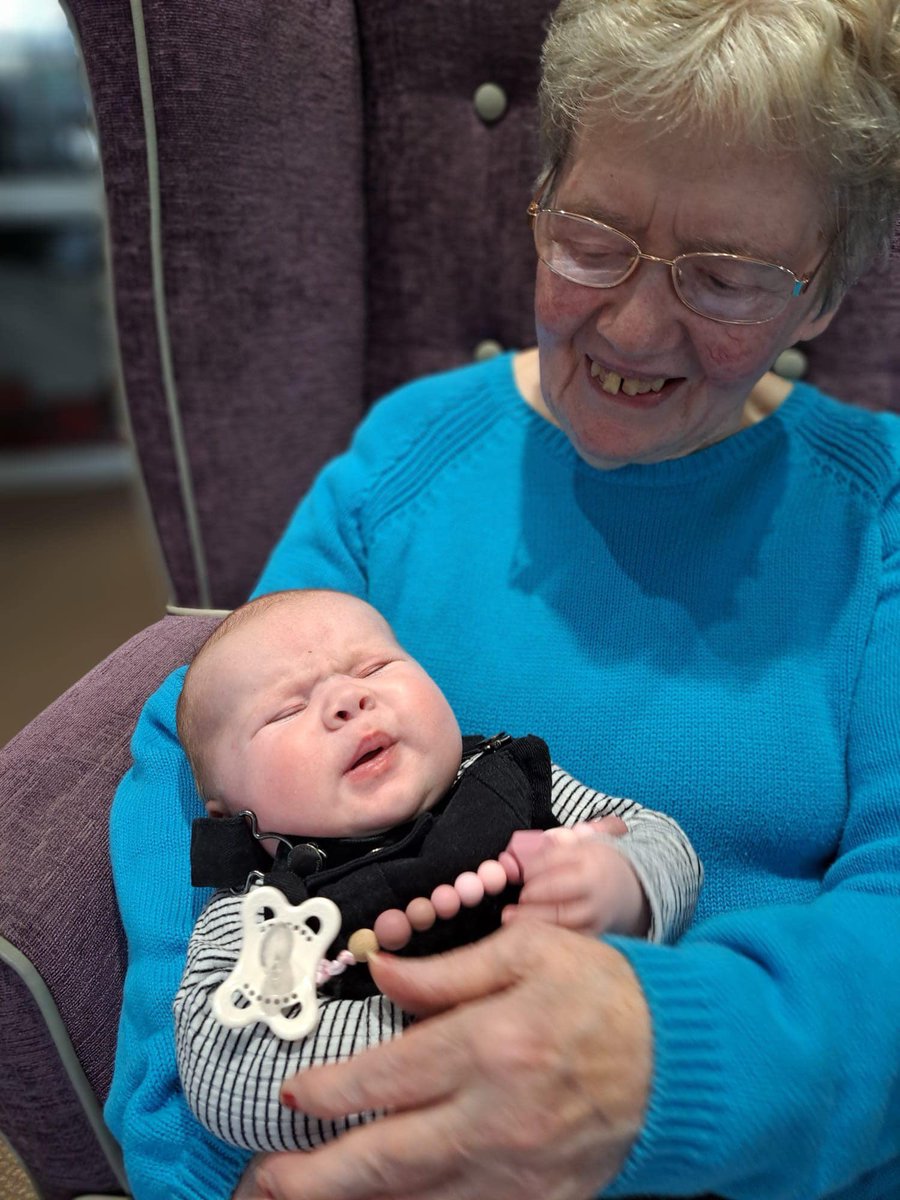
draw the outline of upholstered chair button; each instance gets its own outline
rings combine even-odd
[[[473,353],[473,359],[478,362],[483,362],[495,357],[503,352],[503,347],[498,341],[491,339],[484,339],[477,344]]]
[[[496,122],[507,110],[508,102],[506,94],[500,86],[491,82],[487,82],[478,87],[473,98],[475,110],[480,118],[486,123]]]
[[[773,371],[782,378],[790,380],[802,379],[806,375],[808,367],[808,360],[806,354],[797,347],[791,347],[784,350],[776,359],[773,365]]]

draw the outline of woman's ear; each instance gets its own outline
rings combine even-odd
[[[828,327],[839,309],[842,300],[837,300],[833,306],[824,311],[816,309],[812,310],[794,333],[794,342],[803,342],[811,340],[823,333]]]

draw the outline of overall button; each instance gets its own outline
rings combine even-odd
[[[475,109],[479,117],[487,124],[495,122],[505,113],[508,106],[508,102],[506,94],[500,86],[491,82],[487,82],[478,87],[474,94],[473,100]]]

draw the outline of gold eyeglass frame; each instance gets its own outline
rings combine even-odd
[[[567,210],[544,207],[541,202],[555,174],[552,170],[546,177],[528,206],[526,213],[533,235],[537,217],[542,212],[576,219],[609,231],[624,239],[634,248],[635,256],[626,273],[612,285],[590,284],[570,279],[541,258],[549,270],[570,282],[600,290],[609,290],[625,282],[634,272],[642,260],[659,263],[669,266],[674,291],[680,302],[691,311],[707,319],[720,323],[736,325],[762,325],[781,315],[791,299],[803,294],[807,291],[828,255],[828,249],[810,275],[800,276],[782,264],[747,256],[727,252],[701,251],[686,252],[671,260],[645,253],[632,237],[595,218]],[[777,269],[794,281],[790,294],[785,296],[783,306],[770,317],[752,320],[715,317],[696,308],[683,297],[679,288],[676,269],[682,259],[695,257],[699,255],[710,258],[725,258]]]

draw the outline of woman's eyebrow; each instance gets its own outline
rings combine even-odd
[[[781,257],[778,253],[773,250],[773,244],[763,246],[752,241],[736,240],[724,237],[720,239],[702,237],[693,240],[689,250],[696,252],[727,253],[760,260],[766,262],[779,262]]]
[[[570,203],[564,204],[554,200],[554,207],[573,214],[588,217],[610,225],[624,232],[628,232],[635,227],[633,218],[614,209],[603,207],[590,200],[577,198]]]
[[[769,262],[779,262],[780,258],[770,245],[766,247],[754,242],[725,237],[718,239],[705,236],[681,241],[679,253],[698,252],[727,253]],[[557,206],[564,211],[597,220],[633,237],[639,242],[641,233],[630,216],[614,209],[603,207],[592,201],[576,199],[570,204]]]

